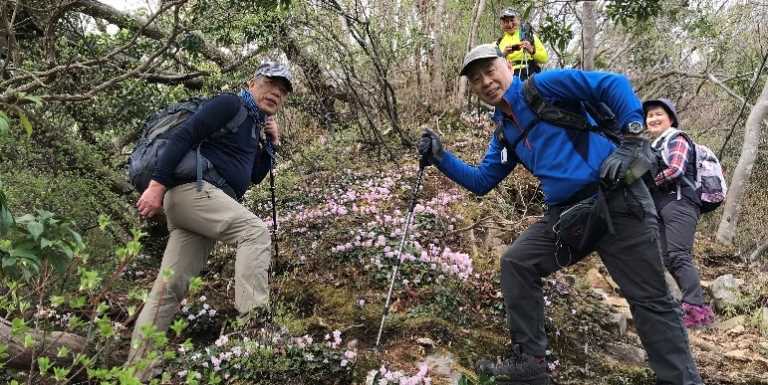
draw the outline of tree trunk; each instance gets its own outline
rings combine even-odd
[[[473,8],[472,20],[465,50],[467,53],[476,43],[478,26],[480,18],[484,10],[485,4],[485,0],[477,0]],[[465,76],[460,76],[457,91],[455,95],[455,107],[461,109],[465,102],[465,97],[467,90],[467,80]]]
[[[444,102],[445,88],[443,73],[442,47],[443,37],[443,25],[442,21],[444,17],[445,0],[437,0],[436,7],[432,15],[431,31],[432,41],[431,56],[432,68],[431,66],[432,98],[433,105],[442,106]]]
[[[16,336],[11,334],[11,323],[5,319],[0,318],[0,342],[6,344],[8,348],[7,352],[8,356],[7,365],[12,368],[21,369],[29,369],[34,358],[43,356],[51,359],[51,361],[60,365],[67,365],[71,364],[71,357],[62,359],[57,357],[57,353],[60,347],[66,347],[75,354],[84,352],[86,339],[81,336],[70,333],[62,332],[51,332],[44,334],[38,331],[30,331],[35,341],[35,345],[32,349],[24,347],[24,336]],[[40,341],[44,341],[44,349],[40,352]]]
[[[307,86],[316,98],[315,111],[313,111],[319,119],[321,126],[332,133],[334,125],[337,121],[338,116],[335,107],[335,102],[337,99],[345,101],[349,100],[348,95],[341,95],[335,88],[323,71],[321,65],[315,57],[305,52],[289,30],[281,28],[281,34],[285,37],[279,44],[289,61],[296,64],[302,71],[307,80]]]
[[[416,53],[417,59],[420,64],[418,68],[419,72],[418,76],[421,80],[423,84],[419,89],[421,100],[432,100],[429,94],[431,91],[431,70],[432,66],[431,47],[426,42],[422,41],[416,45]],[[431,21],[429,16],[430,2],[425,0],[419,0],[415,2],[416,12],[416,25],[418,29],[423,36],[431,37]]]
[[[768,81],[767,81],[760,96],[751,110],[746,123],[744,140],[740,157],[734,171],[728,194],[726,198],[724,211],[717,232],[717,240],[725,244],[733,244],[739,218],[739,214],[742,198],[747,186],[757,154],[760,137],[762,119],[768,114]]]
[[[593,1],[584,1],[582,9],[582,38],[583,60],[582,68],[585,70],[594,70],[595,48],[596,20],[594,6],[595,5]]]

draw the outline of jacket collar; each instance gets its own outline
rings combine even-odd
[[[516,106],[516,102],[518,102],[521,95],[522,81],[516,76],[512,78],[512,82],[503,95],[502,98],[508,104],[513,111],[517,116]],[[504,115],[500,108],[496,107],[494,113],[493,119],[497,122],[501,122]]]

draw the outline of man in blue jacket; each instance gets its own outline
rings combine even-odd
[[[444,149],[438,134],[426,129],[419,143],[419,151],[452,180],[479,195],[484,195],[498,184],[520,163],[540,180],[547,207],[544,217],[521,234],[501,257],[501,283],[513,346],[509,359],[500,362],[480,361],[478,371],[495,377],[498,384],[549,384],[551,380],[547,372],[545,358],[547,340],[544,328],[544,308],[542,278],[597,251],[630,305],[639,334],[659,384],[692,385],[702,383],[690,351],[678,306],[670,295],[666,285],[658,241],[657,217],[648,188],[639,177],[650,165],[644,131],[642,107],[626,77],[617,74],[568,70],[545,71],[533,77],[535,90],[543,101],[572,105],[605,103],[613,111],[622,130],[623,138],[618,146],[597,131],[567,129],[539,119],[526,101],[523,82],[513,76],[511,69],[494,45],[486,44],[474,48],[465,56],[461,74],[468,77],[471,88],[484,102],[495,106],[494,118],[498,128],[479,166],[468,165]],[[578,238],[583,242],[564,241],[583,230],[588,234]]]
[[[285,66],[271,62],[262,63],[240,94],[222,94],[212,99],[186,121],[170,138],[158,160],[158,166],[148,187],[140,197],[137,206],[142,216],[151,217],[164,209],[170,234],[158,276],[139,316],[132,337],[128,364],[155,362],[157,357],[145,335],[150,327],[160,332],[165,332],[186,295],[190,279],[198,274],[205,264],[207,257],[217,240],[237,243],[235,266],[235,307],[242,314],[263,313],[269,302],[268,271],[271,257],[271,244],[269,231],[264,223],[239,202],[250,185],[260,183],[271,168],[270,146],[279,144],[279,129],[272,116],[280,109],[292,88],[292,76]],[[180,178],[175,172],[182,159],[199,146],[201,155],[207,160],[203,186],[199,186],[194,177]],[[247,111],[247,116],[235,130],[222,129],[239,114]],[[138,374],[143,381],[151,375],[152,364]]]

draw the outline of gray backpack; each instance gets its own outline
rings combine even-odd
[[[170,137],[181,125],[207,102],[212,98],[194,97],[172,105],[153,114],[143,124],[142,132],[130,156],[128,164],[128,174],[130,182],[140,194],[147,188],[156,168],[158,160],[161,156]],[[208,173],[215,173],[215,169],[205,157],[200,154],[200,145],[189,151],[179,163],[174,172],[175,177],[188,179],[193,175],[200,185],[204,175]],[[247,110],[242,103],[240,109],[235,117],[231,120],[219,131],[215,133],[209,138],[222,135],[227,132],[232,132],[236,131],[249,114]]]
[[[727,191],[727,185],[720,162],[712,150],[705,146],[694,142],[690,136],[684,132],[674,128],[670,128],[663,136],[654,141],[654,147],[659,148],[661,152],[662,160],[666,164],[669,157],[668,143],[673,138],[678,135],[682,136],[695,149],[694,153],[695,157],[695,180],[691,181],[683,175],[683,182],[688,184],[698,193],[701,203],[701,212],[706,213],[714,210],[720,206],[725,199]]]

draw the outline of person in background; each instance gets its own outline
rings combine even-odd
[[[499,16],[500,24],[503,34],[497,41],[496,44],[507,60],[512,66],[513,74],[524,80],[533,74],[541,71],[541,67],[548,61],[548,54],[545,48],[539,39],[533,32],[529,24],[522,22],[514,9],[508,7],[503,9]]]
[[[652,193],[660,221],[659,229],[665,266],[674,278],[682,292],[683,323],[688,328],[705,327],[714,323],[714,314],[710,306],[705,304],[698,271],[693,262],[692,253],[694,238],[697,224],[700,217],[700,202],[694,183],[696,176],[696,160],[695,147],[679,130],[679,123],[674,104],[667,99],[646,100],[643,104],[646,120],[647,130],[653,141],[652,146],[661,152],[664,165],[655,178],[656,188]]]

